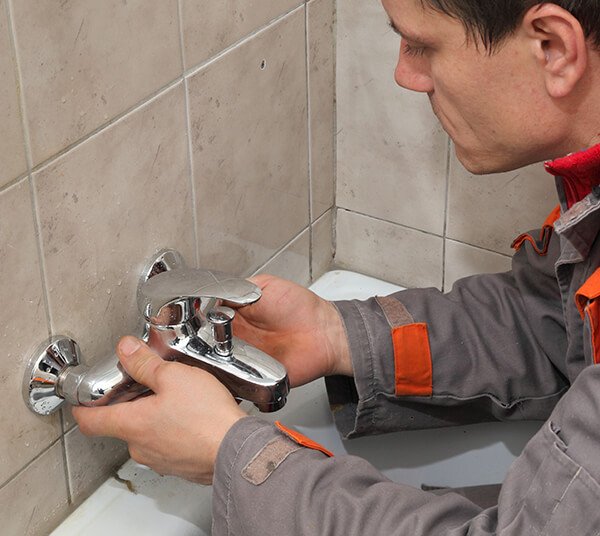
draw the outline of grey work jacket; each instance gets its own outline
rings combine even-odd
[[[511,467],[493,507],[485,508],[454,491],[440,495],[391,482],[367,462],[354,456],[329,457],[315,448],[306,448],[273,425],[254,417],[243,418],[229,431],[218,454],[213,495],[213,535],[247,536],[268,534],[370,536],[500,535],[509,536],[597,536],[600,532],[600,367],[592,366],[600,360],[600,199],[593,192],[567,210],[561,179],[557,178],[562,207],[560,219],[521,239],[511,272],[463,278],[447,295],[433,289],[407,290],[389,297],[336,303],[346,327],[356,377],[326,379],[337,426],[346,438],[402,430],[446,426],[494,420],[539,419],[546,421]]]

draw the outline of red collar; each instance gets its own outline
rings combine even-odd
[[[586,150],[568,155],[550,162],[545,162],[545,169],[553,175],[562,178],[564,193],[567,204],[567,208],[571,208],[575,204],[587,196],[592,190],[596,186],[600,184],[600,143]]]

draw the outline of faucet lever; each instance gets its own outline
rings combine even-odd
[[[189,320],[196,314],[198,307],[197,299],[219,300],[242,306],[256,302],[261,296],[261,289],[249,281],[218,272],[185,268],[181,268],[155,275],[142,284],[139,289],[138,304],[141,312],[147,321],[155,325],[170,326],[182,324]]]

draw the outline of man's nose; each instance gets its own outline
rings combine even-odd
[[[405,55],[401,54],[395,70],[395,80],[398,85],[404,88],[412,91],[428,93],[433,91],[433,82],[431,77],[428,72],[419,65],[423,60],[419,58],[412,58]]]

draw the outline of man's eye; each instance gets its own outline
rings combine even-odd
[[[416,57],[421,56],[425,53],[426,48],[422,46],[413,46],[406,43],[403,43],[403,49],[405,54],[407,55]]]

